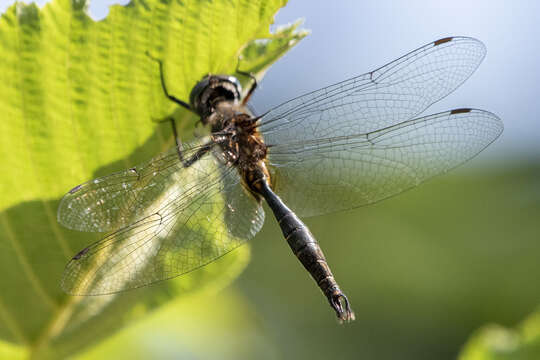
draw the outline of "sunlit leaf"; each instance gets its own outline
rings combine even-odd
[[[487,325],[476,332],[469,340],[465,346],[458,360],[533,360],[540,359],[540,310],[531,315],[518,326],[514,329],[503,327],[499,325]]]
[[[164,61],[165,77],[170,92],[179,98],[187,100],[191,87],[204,75],[210,73],[233,73],[239,64],[242,71],[256,71],[258,78],[267,67],[305,36],[292,25],[274,35],[268,32],[275,12],[285,4],[285,0],[190,1],[168,0],[136,0],[125,6],[113,6],[107,19],[95,23],[86,13],[87,3],[81,0],[54,0],[41,9],[34,5],[15,4],[0,19],[0,195],[0,288],[0,339],[11,347],[36,356],[56,358],[71,354],[104,338],[126,323],[174,297],[217,283],[225,285],[246,265],[250,250],[244,247],[217,262],[178,280],[116,296],[100,297],[69,297],[60,290],[59,283],[65,263],[79,250],[101,237],[97,234],[85,234],[63,229],[56,221],[56,209],[61,195],[78,183],[135,165],[150,158],[174,143],[168,123],[159,124],[151,120],[175,116],[181,136],[189,137],[194,126],[195,117],[166,100],[161,89],[157,64],[146,57],[146,51]],[[250,51],[249,41],[263,38],[256,52]],[[243,49],[247,49],[241,64],[237,62]]]

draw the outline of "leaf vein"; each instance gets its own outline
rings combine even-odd
[[[18,241],[13,232],[10,226],[7,218],[5,213],[0,214],[0,220],[5,230],[6,237],[8,238],[16,254],[18,260],[22,267],[24,273],[32,285],[37,294],[43,299],[46,304],[52,308],[56,309],[57,305],[44,289],[39,279],[32,268],[26,257],[23,250],[18,243]]]
[[[19,339],[20,342],[24,344],[28,344],[28,341],[23,332],[16,321],[11,316],[9,312],[6,308],[4,304],[0,298],[0,318],[2,318],[4,323],[8,329],[15,337]]]
[[[65,257],[69,259],[73,256],[73,251],[64,237],[58,226],[56,218],[55,213],[50,207],[48,203],[42,200],[42,204],[45,210],[46,215],[49,221],[50,226],[55,238],[59,244]]]

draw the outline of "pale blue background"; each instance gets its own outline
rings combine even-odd
[[[304,27],[313,32],[284,58],[271,68],[253,99],[253,104],[259,112],[297,95],[371,70],[433,40],[452,35],[463,35],[475,37],[484,42],[488,49],[488,55],[479,69],[457,92],[432,107],[429,113],[459,107],[474,107],[489,110],[499,115],[505,123],[505,130],[501,138],[473,163],[505,160],[509,165],[517,160],[540,159],[540,98],[540,32],[539,27],[540,1],[481,1],[477,0],[431,1],[426,0],[404,1],[381,0],[370,2],[354,1],[291,0],[287,6],[277,14],[276,23],[281,24],[293,21],[301,17],[306,19]],[[127,1],[102,0],[91,2],[90,13],[96,20],[106,16],[108,5]],[[0,0],[0,12],[14,1]],[[37,0],[37,4],[44,4],[46,0]]]

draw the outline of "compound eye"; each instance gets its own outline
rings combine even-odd
[[[207,113],[211,112],[216,102],[223,101],[236,101],[240,100],[241,94],[241,84],[235,77],[227,75],[209,75],[204,78],[194,86],[190,94],[190,105],[198,114],[202,116]]]
[[[190,104],[193,109],[197,109],[199,106],[200,98],[205,89],[207,89],[210,83],[210,79],[208,75],[194,86],[190,94]]]
[[[240,82],[236,77],[232,76],[228,76],[227,81],[228,81],[233,84],[233,85],[236,90],[236,97],[235,95],[236,100],[239,100],[241,96],[242,92],[242,86]]]

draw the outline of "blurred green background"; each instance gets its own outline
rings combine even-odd
[[[318,238],[337,279],[348,296],[358,319],[353,323],[340,326],[319,290],[292,254],[273,221],[267,221],[262,231],[252,242],[252,261],[232,286],[215,295],[178,303],[161,310],[154,316],[121,333],[96,355],[114,354],[121,357],[128,348],[141,359],[151,357],[198,359],[329,359],[455,359],[462,346],[474,331],[489,322],[513,327],[540,304],[540,289],[538,285],[540,244],[538,233],[540,214],[540,164],[524,164],[518,166],[514,163],[511,170],[504,170],[504,166],[473,171],[459,171],[436,179],[396,198],[372,206],[333,215],[307,219],[306,223]]]
[[[465,106],[484,108],[498,114],[505,124],[505,131],[500,139],[467,165],[397,197],[365,208],[305,220],[322,247],[337,279],[351,302],[357,318],[354,323],[339,326],[321,292],[290,251],[267,207],[267,220],[263,229],[243,252],[251,251],[250,263],[229,287],[213,286],[178,297],[119,331],[79,357],[86,359],[329,359],[455,359],[469,339],[488,323],[514,328],[540,305],[540,166],[538,81],[539,45],[534,39],[538,5],[534,2],[456,2],[440,5],[425,1],[401,2],[384,1],[367,5],[360,2],[344,1],[334,6],[309,1],[292,1],[277,16],[277,23],[284,23],[302,16],[313,33],[286,57],[269,70],[253,102],[259,111],[306,91],[367,71],[425,43],[447,35],[470,35],[485,41],[489,55],[474,76],[461,89],[427,112]],[[465,359],[540,359],[539,351],[519,352],[520,332],[504,332],[485,347],[491,350],[471,355]],[[539,345],[539,331],[522,338]],[[11,358],[11,354],[0,350],[0,357]]]

